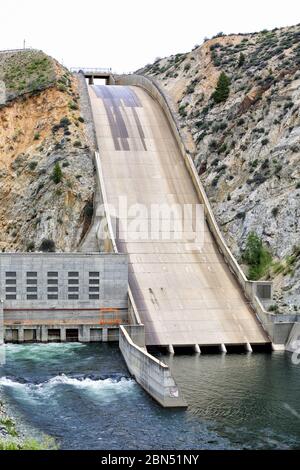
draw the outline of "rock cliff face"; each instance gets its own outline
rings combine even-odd
[[[278,307],[280,312],[295,312],[300,310],[300,252],[298,248],[300,244],[300,83],[300,25],[292,27],[244,35],[219,36],[207,41],[190,52],[157,60],[138,72],[155,78],[172,103],[183,131],[193,135],[189,148],[220,227],[233,253],[240,260],[249,232],[256,232],[273,255],[273,262],[264,276],[274,278],[275,292],[275,311]],[[230,80],[230,92],[228,98],[217,104],[212,96],[222,71]]]
[[[69,251],[76,250],[89,225],[91,218],[94,187],[94,170],[93,157],[88,140],[84,120],[81,114],[77,80],[64,68],[51,58],[39,51],[23,51],[14,53],[0,53],[0,80],[2,80],[2,96],[5,83],[5,97],[0,107],[0,251],[39,251],[42,247],[59,251]]]

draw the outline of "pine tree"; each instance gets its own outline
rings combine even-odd
[[[56,184],[60,183],[62,179],[62,171],[58,162],[56,162],[56,163],[53,170],[52,177],[53,182]]]
[[[245,55],[241,52],[239,56],[238,67],[240,67],[244,64],[245,60]]]
[[[222,72],[219,77],[217,85],[215,91],[212,96],[216,104],[217,103],[218,103],[226,101],[229,95],[230,91],[230,81],[226,74]]]

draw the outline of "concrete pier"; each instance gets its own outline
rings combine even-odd
[[[144,325],[134,326],[132,331],[131,326],[120,326],[120,337],[119,341],[120,349],[130,372],[147,393],[153,397],[161,406],[168,408],[186,408],[187,404],[182,395],[171,374],[169,367],[148,353],[145,344],[145,338]]]

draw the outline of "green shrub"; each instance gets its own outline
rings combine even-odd
[[[69,108],[72,110],[78,110],[78,106],[74,101],[70,101],[72,102],[69,102]]]
[[[195,83],[191,83],[187,86],[186,90],[186,94],[192,94],[194,92],[195,88]]]
[[[30,242],[29,242],[26,248],[26,251],[29,252],[33,252],[35,249],[35,245],[33,241],[32,241]]]
[[[56,249],[54,241],[49,239],[43,239],[39,248],[39,251],[46,252],[55,252]]]
[[[68,117],[63,117],[60,121],[60,126],[64,127],[68,127],[71,123],[71,122]]]
[[[85,206],[84,209],[84,213],[87,218],[91,219],[93,215],[94,209],[93,201],[88,201]]]
[[[213,100],[214,99],[215,103],[220,103],[226,101],[229,96],[230,90],[230,81],[226,74],[222,72],[219,77],[216,88],[212,96]]]
[[[238,67],[240,67],[244,64],[245,60],[245,57],[243,53],[241,52],[239,56]]]
[[[38,164],[36,161],[31,161],[29,164],[29,169],[32,171],[34,171]]]
[[[279,309],[277,305],[273,305],[269,306],[268,310],[269,312],[273,312],[277,313]]]
[[[23,441],[13,439],[9,440],[5,439],[6,440],[0,440],[0,451],[9,451],[32,450],[57,450],[57,446],[53,438],[47,437],[41,442],[36,441],[38,440],[32,439],[26,439]]]
[[[11,419],[7,417],[7,418],[0,419],[0,423],[5,429],[8,434],[13,437],[16,437],[18,434],[16,430],[14,421]]]
[[[243,261],[247,263],[249,267],[248,276],[250,280],[257,280],[264,276],[271,263],[272,259],[271,255],[267,249],[263,245],[262,241],[255,232],[251,232],[248,236],[245,249],[243,255]]]
[[[219,147],[218,152],[220,154],[226,152],[227,148],[227,144],[225,143],[224,143]]]
[[[38,132],[37,131],[34,135],[34,140],[39,140],[40,138],[40,133]]]
[[[187,115],[186,108],[186,104],[182,104],[179,108],[179,113],[182,117],[186,117]]]
[[[53,170],[52,175],[52,179],[55,184],[59,184],[61,182],[62,178],[62,171],[58,162],[56,162],[56,163]]]

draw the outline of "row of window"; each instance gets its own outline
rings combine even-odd
[[[17,294],[15,293],[6,293],[6,297],[5,295],[6,300],[17,300]],[[36,294],[28,294],[27,292],[26,299],[29,300],[38,300],[38,296],[36,292]],[[58,300],[58,294],[51,294],[47,293],[47,299],[50,300]],[[79,294],[68,294],[68,300],[79,300]],[[99,294],[89,294],[89,300],[99,300],[100,296]]]
[[[7,278],[16,278],[17,273],[16,272],[8,271],[9,272],[5,272],[6,279]],[[47,272],[48,279],[49,278],[55,277],[54,278],[58,277],[59,273],[58,272],[54,272],[50,271],[52,272]],[[33,278],[37,277],[38,273],[36,272],[27,272],[26,274],[27,278]],[[92,277],[96,278],[99,277],[100,273],[98,272],[89,272],[89,277],[94,278]],[[79,272],[68,272],[68,277],[79,277]]]
[[[38,272],[31,271],[26,273],[26,288],[27,300],[38,300],[38,278],[37,280]],[[79,272],[71,271],[68,274],[68,300],[79,300]],[[48,300],[58,300],[58,272],[50,271],[47,274],[47,296]],[[6,277],[6,300],[16,300],[17,296],[17,285],[16,272],[9,271],[5,273]],[[101,273],[92,271],[93,272],[89,272],[89,300],[95,300],[99,299],[100,281],[99,277]]]

